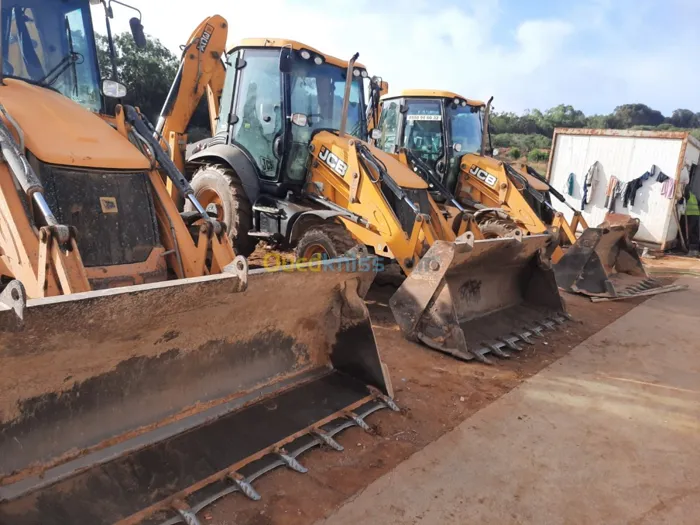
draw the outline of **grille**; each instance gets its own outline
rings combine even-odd
[[[410,235],[412,231],[415,222],[416,214],[406,202],[397,198],[383,183],[382,190],[389,204],[398,218],[404,232]],[[402,190],[420,211],[420,213],[430,215],[430,207],[429,198],[427,190],[421,189],[404,189]]]
[[[77,242],[85,267],[118,265],[144,262],[154,248],[160,244],[154,207],[147,172],[122,172],[76,169],[46,165],[32,158],[32,163],[44,186],[47,203],[60,223],[75,227],[78,233]]]

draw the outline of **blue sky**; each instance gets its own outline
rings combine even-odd
[[[545,109],[563,102],[589,113],[610,113],[618,104],[642,102],[668,115],[676,108],[688,108],[700,113],[700,60],[695,58],[700,42],[700,0],[521,0],[238,0],[227,2],[220,0],[145,0],[134,3],[143,10],[145,30],[176,52],[200,20],[218,12],[230,22],[229,42],[256,36],[294,38],[335,56],[346,57],[357,51],[370,72],[389,81],[392,93],[407,88],[447,89],[471,98],[486,99],[493,94],[496,110],[520,112],[532,108]],[[115,5],[115,29],[126,30],[130,13]]]

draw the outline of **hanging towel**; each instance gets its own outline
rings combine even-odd
[[[598,181],[600,174],[600,170],[601,166],[599,162],[595,161],[586,174],[583,187],[583,196],[581,204],[582,211],[588,203],[589,203]]]
[[[661,194],[668,199],[674,199],[675,195],[675,181],[667,176],[662,185],[661,190]]]
[[[574,173],[570,173],[567,180],[566,187],[566,192],[569,196],[573,196],[574,192],[575,182],[575,175]]]

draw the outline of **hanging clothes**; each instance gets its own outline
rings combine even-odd
[[[612,212],[614,208],[615,194],[619,187],[620,181],[615,176],[611,176],[606,193],[606,198],[604,206],[607,209]]]
[[[597,161],[595,161],[588,171],[585,177],[583,187],[583,195],[581,205],[581,209],[584,210],[585,206],[589,203],[597,185],[600,176],[601,164]]]
[[[566,187],[566,192],[569,196],[573,196],[574,192],[575,184],[575,175],[574,173],[570,173],[567,180]]]
[[[657,182],[659,182],[663,183],[670,179],[669,177],[662,172],[660,171],[656,179]]]
[[[641,176],[627,183],[623,195],[623,207],[628,207],[628,205],[634,205],[636,194],[638,190],[642,187],[645,181],[660,174],[663,174],[659,168],[654,164],[650,169]]]
[[[662,185],[661,190],[661,194],[668,199],[674,199],[675,195],[675,181],[667,176]]]
[[[628,183],[625,189],[623,196],[623,207],[627,208],[629,204],[630,205],[634,206],[635,196],[636,198],[636,193],[643,185],[644,177],[640,177]]]

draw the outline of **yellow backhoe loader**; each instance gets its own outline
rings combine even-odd
[[[580,212],[569,205],[562,194],[550,186],[542,176],[527,164],[512,164],[487,156],[489,134],[484,132],[488,127],[490,104],[468,99],[451,92],[434,90],[407,90],[396,96],[383,95],[379,104],[370,109],[373,121],[378,121],[377,146],[384,151],[393,154],[430,182],[438,197],[449,202],[454,199],[472,213],[485,238],[499,238],[518,228],[530,235],[550,235],[557,240],[552,246],[551,256],[558,285],[564,289],[589,295],[614,297],[631,295],[660,285],[647,275],[629,235],[639,224],[607,224],[591,229]],[[571,209],[573,216],[571,223],[551,205],[550,195],[558,199]],[[388,86],[374,82],[372,89],[375,93],[386,92]],[[579,227],[583,231],[577,238]]]
[[[517,342],[529,342],[531,335],[564,320],[564,310],[550,266],[543,254],[551,239],[547,236],[522,237],[518,231],[506,239],[477,240],[469,229],[470,217],[457,208],[440,209],[430,195],[427,183],[391,156],[369,145],[362,137],[366,136],[364,84],[369,75],[354,55],[349,61],[337,59],[299,42],[275,39],[248,39],[226,52],[210,47],[201,54],[202,28],[213,23],[205,23],[193,34],[159,122],[167,143],[185,145],[182,137],[196,100],[208,91],[221,94],[213,136],[190,147],[186,165],[197,198],[227,224],[235,248],[248,254],[259,240],[295,251],[298,261],[326,259],[350,252],[368,251],[379,257],[378,262],[396,261],[408,277],[391,300],[392,311],[405,335],[458,358],[488,360],[485,354],[507,355],[507,349],[521,349]],[[198,77],[209,84],[196,87],[183,79],[197,79],[190,71],[210,71],[222,56],[226,70],[223,87],[216,83],[221,74]]]
[[[196,523],[202,488],[210,499],[233,491],[258,498],[251,481],[279,465],[303,472],[298,456],[318,444],[341,448],[332,436],[351,425],[368,428],[363,418],[382,407],[396,408],[362,298],[374,275],[356,268],[367,259],[326,260],[312,271],[250,271],[244,258],[235,256],[223,222],[209,216],[163,148],[155,130],[134,106],[117,105],[114,115],[105,115],[106,97],[124,97],[126,88],[114,77],[100,83],[90,6],[87,0],[3,0],[0,7],[0,370],[0,523],[17,525],[100,524],[149,522]],[[191,205],[192,212],[180,213],[163,180]],[[138,46],[146,44],[139,18],[130,20]],[[108,25],[112,4],[104,1]]]

